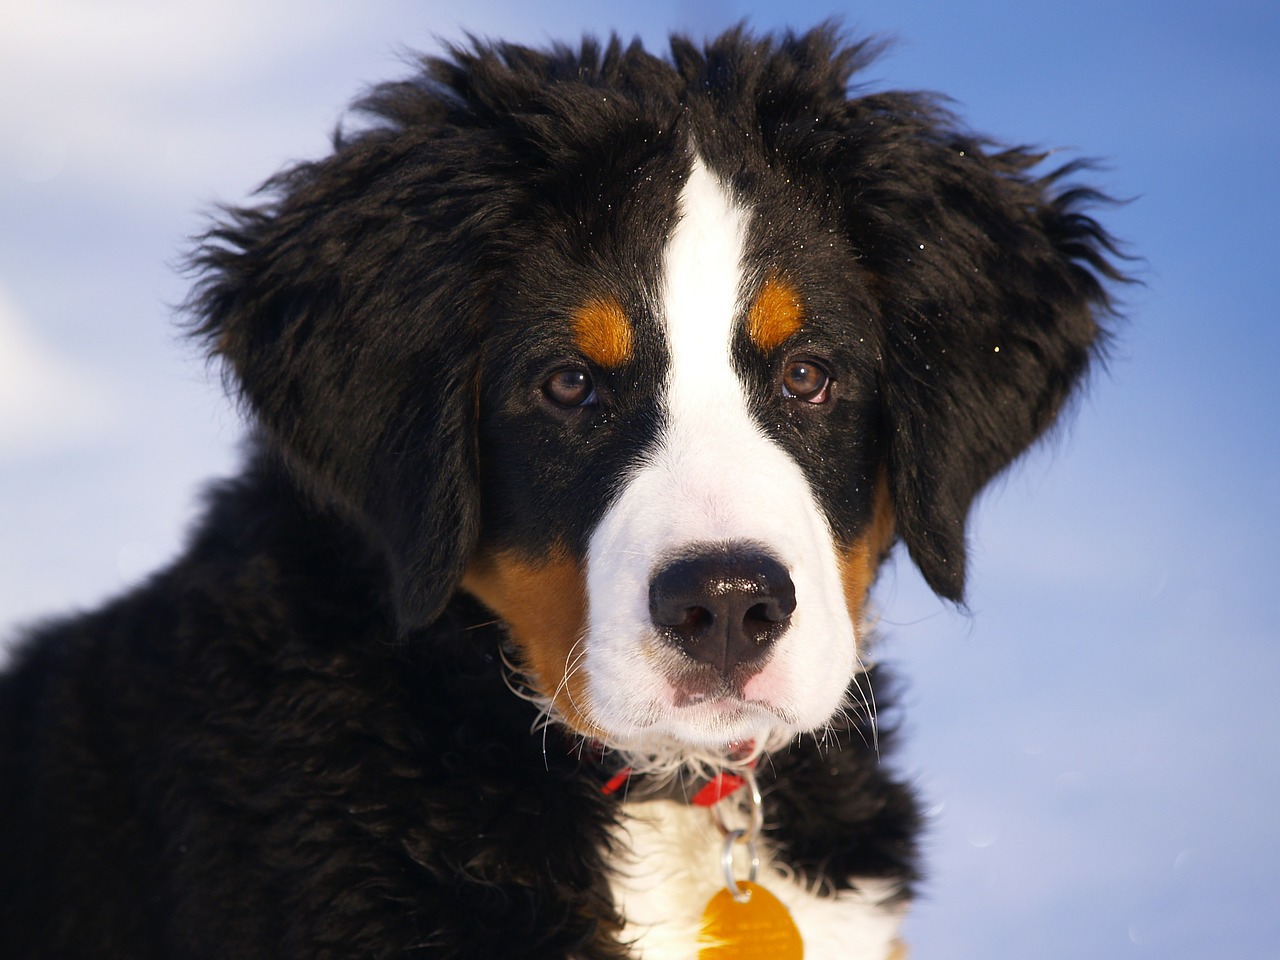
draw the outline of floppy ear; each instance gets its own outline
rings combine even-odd
[[[1043,157],[1018,149],[990,152],[987,144],[950,132],[948,116],[923,97],[892,94],[850,101],[840,166],[848,231],[880,306],[882,330],[880,384],[885,420],[887,465],[899,534],[931,587],[943,597],[962,602],[965,582],[966,519],[975,494],[1052,424],[1105,339],[1098,320],[1110,311],[1102,279],[1121,278],[1106,256],[1117,253],[1108,235],[1079,208],[1103,197],[1085,188],[1058,190],[1058,184],[1082,165],[1068,165],[1039,178],[1029,172]]]
[[[204,273],[190,304],[197,312],[196,328],[226,365],[240,396],[300,486],[316,498],[345,512],[381,546],[390,564],[401,632],[434,620],[459,581],[478,534],[477,457],[475,447],[477,328],[488,294],[482,270],[484,237],[474,212],[457,197],[477,194],[476,184],[457,185],[469,163],[460,146],[432,151],[423,148],[429,134],[378,129],[337,147],[329,159],[295,168],[267,184],[279,199],[259,208],[231,211],[206,236],[192,263]]]

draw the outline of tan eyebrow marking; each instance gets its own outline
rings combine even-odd
[[[589,360],[602,367],[616,367],[629,361],[633,354],[633,334],[631,325],[620,303],[613,297],[606,296],[592,298],[581,305],[571,317],[578,347]]]
[[[749,337],[762,352],[770,353],[799,330],[804,319],[804,310],[797,292],[791,283],[776,273],[767,278],[749,310],[747,318],[747,332]]]

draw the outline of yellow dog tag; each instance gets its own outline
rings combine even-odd
[[[802,960],[803,944],[798,930],[787,909],[775,896],[759,885],[749,882],[739,882],[739,887],[750,896],[745,902],[736,902],[728,889],[722,889],[712,897],[704,910],[702,929],[699,940],[699,960]]]

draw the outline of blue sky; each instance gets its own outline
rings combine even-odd
[[[701,3],[305,3],[10,0],[0,9],[0,405],[0,636],[45,613],[94,604],[176,553],[205,480],[234,470],[240,423],[217,382],[170,322],[186,286],[174,267],[213,202],[236,202],[285,161],[319,155],[345,104],[366,84],[403,75],[403,52],[470,32],[533,42],[618,30],[658,46],[671,28],[705,35],[744,17],[759,30],[841,16],[849,28],[898,39],[864,79],[875,86],[942,90],[976,131],[1104,159],[1097,183],[1131,203],[1105,213],[1106,224],[1143,258],[1112,358],[1056,442],[1036,451],[982,499],[974,524],[970,609],[962,614],[934,600],[902,556],[879,585],[883,659],[904,677],[903,747],[895,762],[919,787],[932,814],[926,844],[931,876],[907,929],[918,958],[1038,957],[1274,958],[1280,938],[1280,707],[1280,595],[1275,544],[1280,531],[1280,384],[1276,223],[1280,223],[1280,8],[1273,3],[1035,2]]]

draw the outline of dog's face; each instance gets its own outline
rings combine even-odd
[[[550,276],[522,276],[517,287],[538,305],[502,304],[481,379],[487,386],[480,424],[484,533],[463,585],[503,617],[537,686],[573,728],[613,743],[674,741],[710,747],[818,728],[839,708],[856,667],[858,615],[876,562],[888,545],[892,511],[878,475],[877,310],[843,242],[805,251],[833,232],[803,191],[776,180],[745,194],[719,178],[696,152],[680,154],[666,184],[626,183],[638,222],[615,221],[613,250],[641,251],[632,263],[600,263],[586,280],[569,279],[573,264],[591,260],[590,249],[539,250],[528,258]],[[570,224],[543,223],[563,247]]]
[[[775,44],[731,33],[700,51],[678,40],[669,64],[633,48],[543,54],[506,46],[427,63],[426,79],[382,88],[365,106],[382,124],[278,180],[279,202],[239,213],[211,233],[197,261],[208,271],[195,301],[203,332],[230,365],[267,441],[311,495],[347,512],[386,556],[398,624],[406,636],[433,620],[459,588],[473,594],[505,622],[519,667],[558,718],[583,735],[630,748],[669,742],[711,749],[820,729],[839,710],[858,668],[859,618],[877,565],[899,538],[930,584],[951,600],[963,594],[966,512],[979,489],[1049,426],[1090,360],[1105,299],[1107,235],[1077,208],[1089,191],[1052,192],[1057,175],[1027,176],[1036,158],[1019,150],[995,153],[957,132],[926,98],[895,93],[849,100],[844,91],[860,56],[821,30]]]

